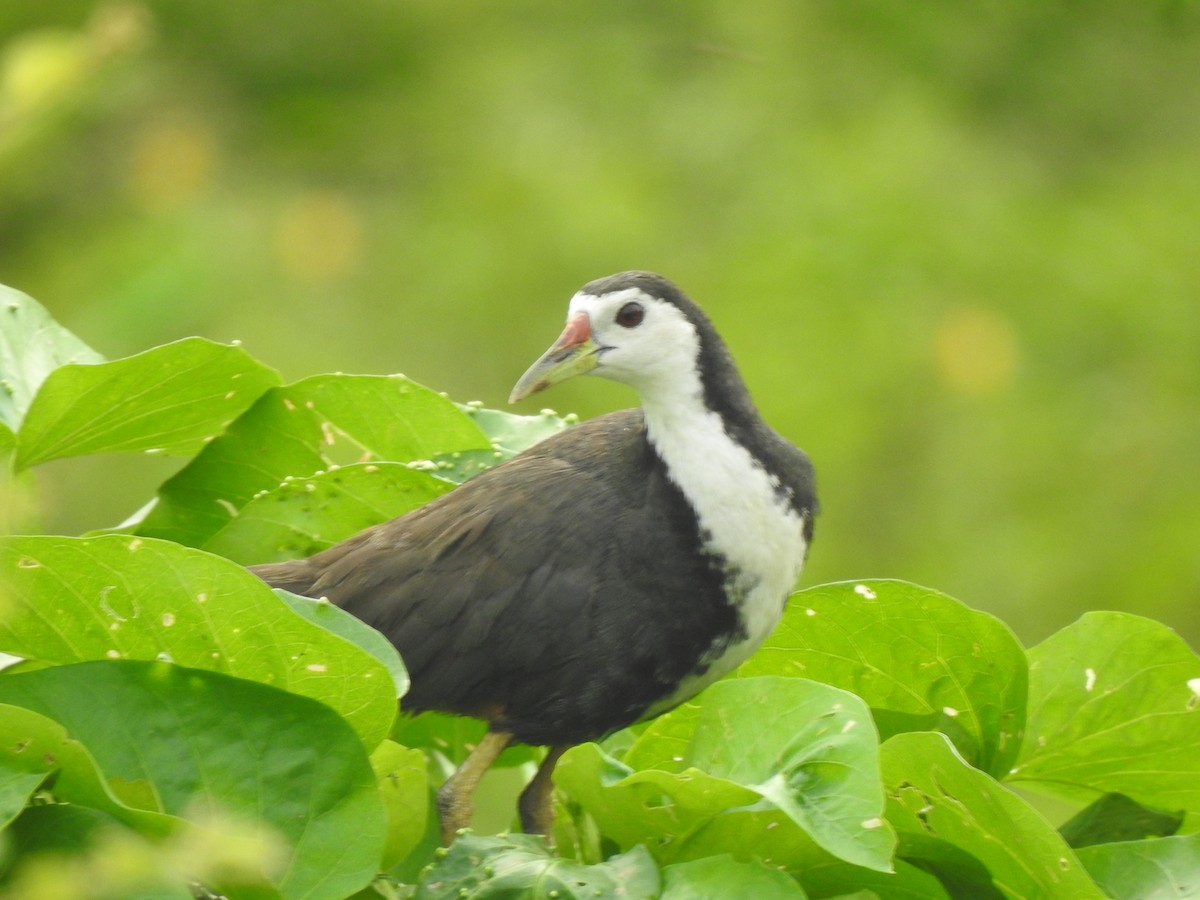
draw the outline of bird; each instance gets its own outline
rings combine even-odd
[[[396,646],[410,673],[411,686],[400,705],[408,713],[433,710],[486,720],[487,732],[436,794],[441,837],[447,845],[471,822],[473,791],[491,764],[512,742],[549,748],[517,803],[522,830],[550,836],[553,819],[553,769],[565,750],[658,715],[689,699],[747,659],[777,624],[807,556],[817,509],[814,470],[808,456],[763,421],[723,340],[698,305],[665,276],[633,270],[590,281],[570,298],[565,329],[511,389],[511,404],[579,374],[599,376],[632,386],[642,406],[601,415],[557,433],[412,512],[373,526],[305,559],[250,567],[267,584],[309,597],[326,598],[378,630]]]

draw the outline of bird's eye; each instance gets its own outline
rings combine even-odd
[[[618,312],[615,321],[621,326],[627,328],[632,328],[638,326],[643,320],[645,312],[643,306],[636,302],[631,302],[622,306]]]

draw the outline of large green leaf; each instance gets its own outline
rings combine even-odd
[[[879,818],[884,806],[879,776],[878,739],[859,697],[825,685],[793,679],[764,677],[719,683],[706,693],[685,762],[716,777],[747,786],[796,821],[820,846],[835,856],[870,868],[889,869],[894,840],[890,830]]]
[[[170,822],[155,810],[155,799],[152,787],[144,782],[107,780],[90,754],[60,723],[28,709],[6,705],[0,699],[0,762],[7,771],[25,773],[45,781],[53,775],[54,793],[61,798],[84,807],[99,810],[151,834],[164,834],[170,829]],[[18,676],[6,673],[0,676],[0,684]]]
[[[235,346],[217,344],[201,338],[187,338],[122,360],[92,365],[66,365],[55,370],[40,387],[18,432],[15,465],[20,470],[51,459],[93,453],[145,451],[192,454],[220,433],[268,388],[280,382],[277,374]]]
[[[113,818],[97,810],[70,803],[38,804],[26,809],[6,834],[12,841],[9,851],[14,859],[25,854],[49,851],[54,852],[79,852],[85,850],[95,837],[98,830],[118,824]]]
[[[1183,900],[1200,897],[1200,833],[1181,837],[1170,837],[1097,845],[1079,850],[1078,855],[1088,872],[1109,897],[1115,900]]]
[[[297,614],[330,632],[339,636],[370,654],[386,668],[392,679],[397,699],[407,693],[410,683],[409,676],[397,649],[385,636],[360,619],[324,599],[314,599],[293,594],[283,589],[273,589],[275,594]]]
[[[1200,814],[1200,659],[1175,632],[1156,622],[1129,614],[1098,612],[1088,614],[1030,650],[1030,707],[1026,742],[1009,779],[1028,787],[1090,800],[1100,793],[1120,792],[1147,806]]]
[[[277,489],[290,477],[305,478],[339,465],[385,461],[423,461],[458,450],[491,450],[487,438],[469,418],[445,398],[402,377],[321,375],[265,392],[251,408],[160,489],[158,503],[138,528],[141,533],[200,547],[227,525],[234,516],[257,496]],[[382,509],[384,519],[409,509],[402,496],[397,504],[388,502],[385,480],[369,502]]]
[[[381,869],[387,869],[399,862],[419,843],[425,834],[427,821],[430,813],[428,800],[430,795],[425,755],[419,750],[403,747],[387,739],[370,755],[387,820],[387,834],[382,859]]]
[[[464,897],[516,900],[538,900],[549,897],[570,898],[620,897],[632,900],[651,900],[659,896],[659,873],[648,853],[641,846],[592,866],[560,858],[550,852],[541,837],[519,834],[491,837],[466,834],[459,837],[446,853],[423,874],[415,896],[420,900],[439,900]]]
[[[948,884],[956,885],[955,896],[1062,897],[1083,900],[1103,898],[1061,836],[1030,806],[991,777],[967,764],[944,735],[933,733],[907,733],[894,736],[882,745],[882,766],[888,796],[887,817],[900,834],[899,857],[935,873]]]
[[[1059,831],[1068,844],[1076,849],[1097,844],[1130,841],[1174,835],[1179,829],[1186,816],[1182,813],[1166,812],[1145,807],[1120,794],[1105,794],[1059,827]]]
[[[29,771],[15,766],[10,756],[0,754],[0,832],[22,811],[47,776],[46,771]]]
[[[797,676],[825,682],[855,693],[870,705],[883,738],[902,732],[937,730],[949,735],[968,762],[997,775],[1007,771],[1017,754],[1023,729],[1027,681],[1025,654],[1007,626],[990,615],[974,611],[947,595],[903,581],[873,580],[822,585],[793,594],[781,623],[762,648],[737,671],[740,676],[771,675]]]
[[[503,458],[508,458],[577,423],[579,418],[572,413],[561,417],[549,409],[533,416],[521,415],[484,407],[480,404],[472,402],[459,407],[480,427]]]
[[[935,876],[900,859],[895,859],[893,873],[875,872],[834,860],[805,866],[798,876],[812,898],[826,898],[852,896],[859,890],[868,890],[881,900],[950,900],[951,896]]]
[[[719,897],[725,898],[750,897],[760,900],[803,900],[807,895],[796,881],[781,871],[753,862],[740,862],[727,855],[719,855],[668,866],[663,871],[663,889],[659,900],[708,900]]]
[[[882,817],[884,800],[879,779],[877,738],[867,709],[859,698],[838,689],[801,679],[763,677],[719,682],[704,692],[699,701],[668,713],[647,730],[621,764],[592,744],[568,752],[558,767],[557,782],[597,820],[603,832],[624,847],[646,841],[661,860],[688,859],[721,851],[702,838],[705,831],[718,827],[727,838],[733,835],[720,815],[734,811],[765,813],[739,846],[727,849],[738,856],[740,849],[763,859],[762,839],[788,820],[827,853],[872,869],[889,870],[894,836]],[[651,759],[656,768],[631,768]],[[772,863],[789,861],[770,856]],[[787,839],[799,847],[794,834]]]
[[[13,432],[17,431],[39,388],[52,371],[66,364],[77,363],[91,364],[102,362],[104,358],[55,321],[47,310],[27,295],[0,284],[0,425],[11,441]],[[0,447],[6,442],[0,437]]]
[[[486,449],[490,446],[480,429],[451,401],[441,394],[401,376],[343,375],[312,376],[283,389],[283,396],[315,412],[326,424],[322,429],[324,446],[328,448],[339,442],[348,441],[373,457],[395,461],[427,459],[437,454],[458,449]]]
[[[399,463],[378,462],[349,465],[308,477],[287,479],[275,489],[252,498],[238,513],[202,545],[206,549],[247,565],[309,556],[367,527],[409,511],[451,490],[453,483]]]
[[[92,659],[164,659],[192,667],[229,673],[317,699],[341,713],[359,732],[368,747],[375,747],[388,733],[396,714],[396,687],[388,668],[371,654],[296,613],[268,587],[244,569],[217,556],[163,541],[112,534],[95,538],[15,537],[0,540],[0,584],[8,595],[8,612],[0,621],[0,651],[60,665]]]
[[[537,416],[524,416],[484,407],[476,402],[457,406],[476,423],[492,443],[489,449],[464,450],[435,454],[427,463],[421,464],[424,470],[454,484],[460,484],[483,471],[519,453],[550,436],[576,423],[579,419],[573,413],[562,417],[547,409]]]
[[[605,754],[597,744],[584,744],[571,749],[556,766],[555,782],[596,821],[604,837],[624,848],[645,844],[660,862],[686,861],[725,852],[743,860],[760,859],[770,864],[796,867],[827,856],[783,811],[758,805],[761,798],[749,789],[689,768],[679,773],[651,769],[636,771]]]
[[[0,677],[0,702],[23,707],[61,723],[73,739],[86,747],[107,779],[150,784],[157,812],[210,826],[219,819],[264,821],[283,842],[282,866],[274,867],[268,855],[263,861],[265,873],[285,897],[339,900],[369,883],[377,872],[385,836],[385,822],[372,768],[360,741],[344,720],[323,704],[262,685],[215,673],[160,663],[125,660],[89,662]]]

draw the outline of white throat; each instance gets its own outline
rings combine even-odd
[[[681,490],[695,510],[706,549],[720,556],[740,574],[734,584],[739,612],[748,637],[735,645],[718,649],[706,675],[680,689],[692,693],[736,667],[751,654],[779,621],[787,597],[801,570],[806,548],[804,519],[780,496],[778,481],[725,431],[721,417],[705,406],[698,374],[689,380],[644,386],[642,398],[649,439],[664,462],[670,478]]]

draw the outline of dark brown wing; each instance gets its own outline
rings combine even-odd
[[[636,720],[650,704],[669,694],[714,643],[738,629],[738,617],[725,599],[719,562],[701,555],[695,517],[647,442],[639,410],[608,415],[563,432],[416,511],[367,530],[307,560],[253,568],[268,583],[310,596],[325,596],[383,632],[397,646],[411,673],[412,687],[402,704],[412,710],[434,709],[483,717],[527,743],[572,743],[596,737]]]

